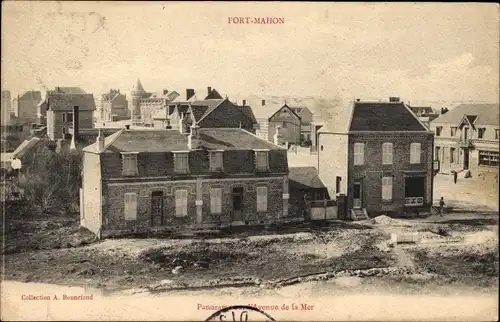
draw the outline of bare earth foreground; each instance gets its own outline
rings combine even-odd
[[[394,219],[384,216],[361,222],[332,222],[325,226],[305,224],[290,226],[272,231],[259,228],[254,231],[240,231],[228,236],[200,239],[123,238],[96,242],[91,234],[78,228],[78,214],[61,217],[34,218],[6,216],[3,248],[2,317],[37,319],[87,319],[205,319],[221,305],[262,305],[273,317],[288,320],[358,320],[375,319],[496,320],[498,289],[498,212],[480,208],[472,204],[450,200],[454,211],[441,217],[435,215],[417,219]],[[79,295],[85,293],[94,294],[94,301],[25,301],[23,295]],[[392,233],[414,242],[401,244],[391,244]],[[110,302],[119,299],[121,310],[110,309]],[[294,312],[285,309],[294,302],[300,309]],[[86,315],[76,314],[84,307],[91,311]],[[74,307],[67,313],[68,305]]]

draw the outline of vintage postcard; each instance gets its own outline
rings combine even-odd
[[[166,2],[60,1],[2,1],[1,50],[1,180],[2,234],[1,320],[62,321],[498,321],[499,127],[499,5],[480,3]]]

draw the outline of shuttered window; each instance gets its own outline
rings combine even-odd
[[[268,191],[267,187],[257,187],[257,211],[260,212],[265,212],[267,211],[267,207]]]
[[[391,177],[382,177],[382,199],[385,201],[392,201],[392,184],[393,178]]]
[[[382,148],[382,157],[383,155],[382,163],[385,165],[389,165],[393,163],[393,144],[391,143],[383,143]]]
[[[413,164],[420,164],[421,162],[421,144],[419,143],[411,143],[410,148],[410,163]]]
[[[188,194],[187,190],[176,190],[175,195],[176,215],[178,217],[182,217],[187,216],[187,204]]]
[[[135,153],[126,153],[122,154],[122,168],[123,172],[122,172],[124,176],[133,176],[137,175],[137,154]]]
[[[174,155],[174,171],[177,173],[188,173],[189,171],[188,158],[188,153],[186,152],[175,152]]]
[[[364,143],[355,143],[354,146],[354,165],[363,165],[364,163]]]
[[[125,220],[136,220],[137,216],[137,194],[135,193],[125,193],[124,198],[124,212]]]
[[[255,151],[255,155],[256,169],[258,171],[268,171],[269,167],[268,166],[268,151]]]
[[[222,189],[218,188],[215,188],[210,190],[210,195],[211,205],[210,210],[211,208],[211,214],[221,214],[222,198]]]
[[[212,172],[216,171],[220,171],[222,170],[223,160],[223,152],[221,151],[211,151],[210,154],[210,169]]]

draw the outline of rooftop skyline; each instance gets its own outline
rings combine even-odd
[[[498,102],[499,39],[498,6],[494,4],[430,4],[292,3],[151,3],[4,2],[2,13],[2,89],[10,90],[14,96],[26,90],[52,89],[57,86],[78,86],[97,96],[115,87],[128,94],[139,77],[146,91],[155,92],[165,88],[181,92],[188,88],[202,89],[209,86],[230,97],[244,95],[317,96],[347,100],[355,98],[369,99],[396,96],[413,103],[474,101],[483,102]],[[228,17],[284,17],[284,23],[275,25],[229,24]]]

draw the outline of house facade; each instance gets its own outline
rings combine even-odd
[[[440,171],[443,173],[449,173],[453,170],[459,172],[465,170],[470,170],[472,175],[493,173],[498,175],[499,157],[499,104],[462,104],[448,111],[431,122],[430,130],[435,133],[435,159],[439,160],[440,164]]]
[[[268,132],[268,140],[273,142],[273,137],[278,131],[281,135],[279,142],[280,146],[287,143],[297,145],[301,143],[301,139],[302,135],[301,130],[301,117],[295,112],[286,104],[285,104],[273,114],[269,118],[267,126]]]
[[[42,99],[40,91],[27,91],[21,95],[14,98],[12,103],[13,114],[20,119],[29,123],[36,123],[38,120],[37,110],[37,106]]]
[[[47,93],[45,100],[40,105],[42,109],[46,111],[46,133],[50,140],[64,139],[69,137],[74,125],[73,118],[77,118],[77,124],[79,129],[89,128],[93,128],[93,113],[96,109],[93,94],[83,93],[85,94],[68,93],[55,90]]]
[[[371,216],[381,213],[401,216],[409,213],[430,211],[433,198],[433,151],[434,137],[403,102],[355,102],[348,118],[338,118],[335,124],[327,124],[319,132],[319,149],[318,153],[319,173],[327,186],[331,197],[342,193],[347,195],[347,207],[355,218],[360,213]]]
[[[83,175],[81,194],[81,224],[102,238],[125,233],[198,227],[220,227],[224,226],[268,223],[289,218],[288,207],[288,170],[286,150],[260,139],[251,133],[239,128],[209,129],[193,125],[188,135],[178,130],[133,130],[123,129],[108,137],[98,136],[96,143],[84,148]]]
[[[312,137],[315,132],[312,132],[314,128],[313,125],[313,113],[306,107],[291,107],[291,110],[300,117],[301,121],[301,144],[311,145],[312,141]]]
[[[102,95],[100,103],[100,110],[101,108],[100,118],[102,122],[110,122],[128,119],[130,119],[131,115],[128,106],[128,102],[126,95],[122,94],[119,90],[114,89],[110,89],[108,93]]]

